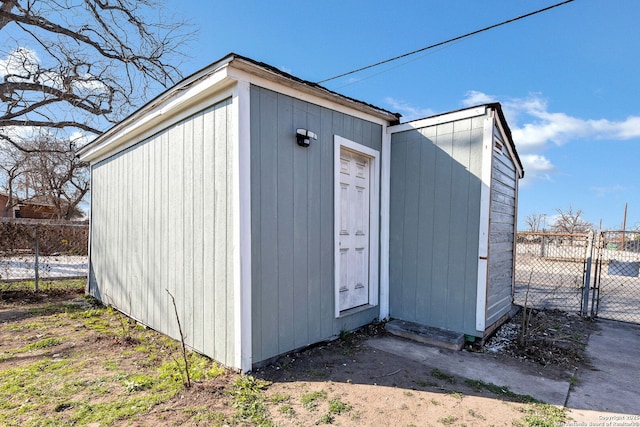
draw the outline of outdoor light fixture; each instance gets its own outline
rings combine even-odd
[[[317,136],[315,133],[305,129],[299,128],[296,131],[296,136],[297,144],[303,147],[308,147],[310,144],[310,139],[312,139],[317,140]]]

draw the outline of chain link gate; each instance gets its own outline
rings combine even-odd
[[[590,289],[591,293],[591,305],[590,316],[595,317],[627,322],[640,323],[640,232],[634,231],[603,231],[598,234],[594,247],[594,267],[593,284]]]
[[[556,309],[569,312],[582,313],[585,290],[584,284],[587,283],[590,270],[588,266],[591,250],[591,240],[589,235],[581,234],[519,232],[516,239],[516,257],[514,301],[518,305],[542,309]]]
[[[539,233],[523,232],[517,233],[514,304],[541,309],[556,309],[581,315],[628,322],[640,323],[640,231],[602,231],[597,233],[579,234]]]

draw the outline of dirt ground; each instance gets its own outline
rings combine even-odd
[[[264,425],[303,426],[329,424],[339,426],[413,426],[446,425],[467,426],[554,425],[560,415],[545,406],[533,403],[525,396],[519,396],[491,385],[465,380],[371,348],[365,342],[385,332],[380,325],[373,325],[335,341],[315,346],[303,352],[285,356],[252,374],[261,384],[259,397],[243,406],[236,387],[239,374],[230,371],[213,379],[194,382],[194,386],[158,402],[148,410],[111,421],[93,423],[88,425],[172,426],[177,425]],[[485,346],[469,345],[464,351],[489,352],[509,363],[524,364],[542,375],[566,377],[574,368],[589,365],[584,356],[584,350],[592,325],[579,317],[559,312],[531,312],[526,319],[528,334],[519,345],[517,331],[522,325],[522,313],[509,322]],[[105,375],[104,360],[110,357],[118,361],[119,368],[134,373],[147,369],[146,355],[133,351],[131,343],[112,337],[106,338],[98,332],[79,326],[78,322],[57,321],[51,329],[38,334],[65,337],[63,345],[0,359],[0,372],[41,360],[83,358],[76,377],[82,378],[82,384],[92,384]],[[3,292],[0,296],[0,354],[24,347],[34,340],[33,336],[17,332],[33,321],[38,308],[54,302],[67,302],[80,297],[77,290],[35,294],[28,292]],[[78,387],[75,398],[112,400],[119,389],[115,388],[107,395],[93,397],[86,388]],[[67,408],[57,403],[37,409],[53,416]],[[250,406],[254,412],[264,411],[261,419],[238,413]],[[15,425],[25,418],[15,418]]]

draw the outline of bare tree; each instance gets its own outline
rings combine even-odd
[[[544,219],[546,218],[546,214],[541,214],[533,213],[526,216],[525,222],[530,232],[538,232],[542,231],[542,227]]]
[[[75,155],[74,145],[69,146],[66,141],[42,137],[27,146],[34,151],[29,157],[27,170],[25,174],[35,196],[42,202],[54,206],[59,218],[68,220],[82,215],[82,211],[77,207],[89,190],[90,181],[89,176],[89,164],[79,160]]]
[[[11,209],[20,204],[26,202],[48,205],[54,207],[58,218],[63,219],[71,219],[84,215],[79,205],[89,190],[89,165],[76,157],[74,147],[65,141],[51,138],[40,137],[34,141],[24,143],[26,151],[19,150],[14,147],[9,147],[0,154],[0,180],[3,184],[0,188],[9,197],[3,209],[3,216],[7,216]]]
[[[575,234],[588,232],[594,228],[592,224],[582,218],[583,211],[578,209],[575,212],[570,205],[569,208],[565,210],[559,209],[555,209],[558,215],[553,225],[554,231],[562,233]]]
[[[19,205],[21,201],[25,201],[29,196],[25,192],[25,176],[28,171],[28,155],[24,152],[12,146],[8,146],[0,151],[0,191],[7,196],[7,200],[4,206],[0,206],[2,210],[1,217],[10,217],[9,213],[15,207]]]
[[[149,90],[172,85],[181,77],[176,59],[182,57],[180,47],[192,37],[183,23],[161,16],[158,5],[153,0],[0,0],[0,30],[3,35],[3,42],[0,46],[0,142],[8,143],[25,151],[33,150],[25,142],[44,135],[55,140],[72,138],[72,134],[82,133],[89,139],[98,135],[110,125],[119,121],[144,99]]]

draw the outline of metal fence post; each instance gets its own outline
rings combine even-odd
[[[39,289],[39,242],[38,227],[36,224],[35,229],[35,258],[34,267],[35,281],[34,279],[36,293]]]
[[[586,270],[584,278],[583,289],[582,316],[587,318],[588,314],[589,294],[591,279],[592,260],[593,254],[593,243],[594,235],[593,231],[590,231],[587,240],[587,249]]]

